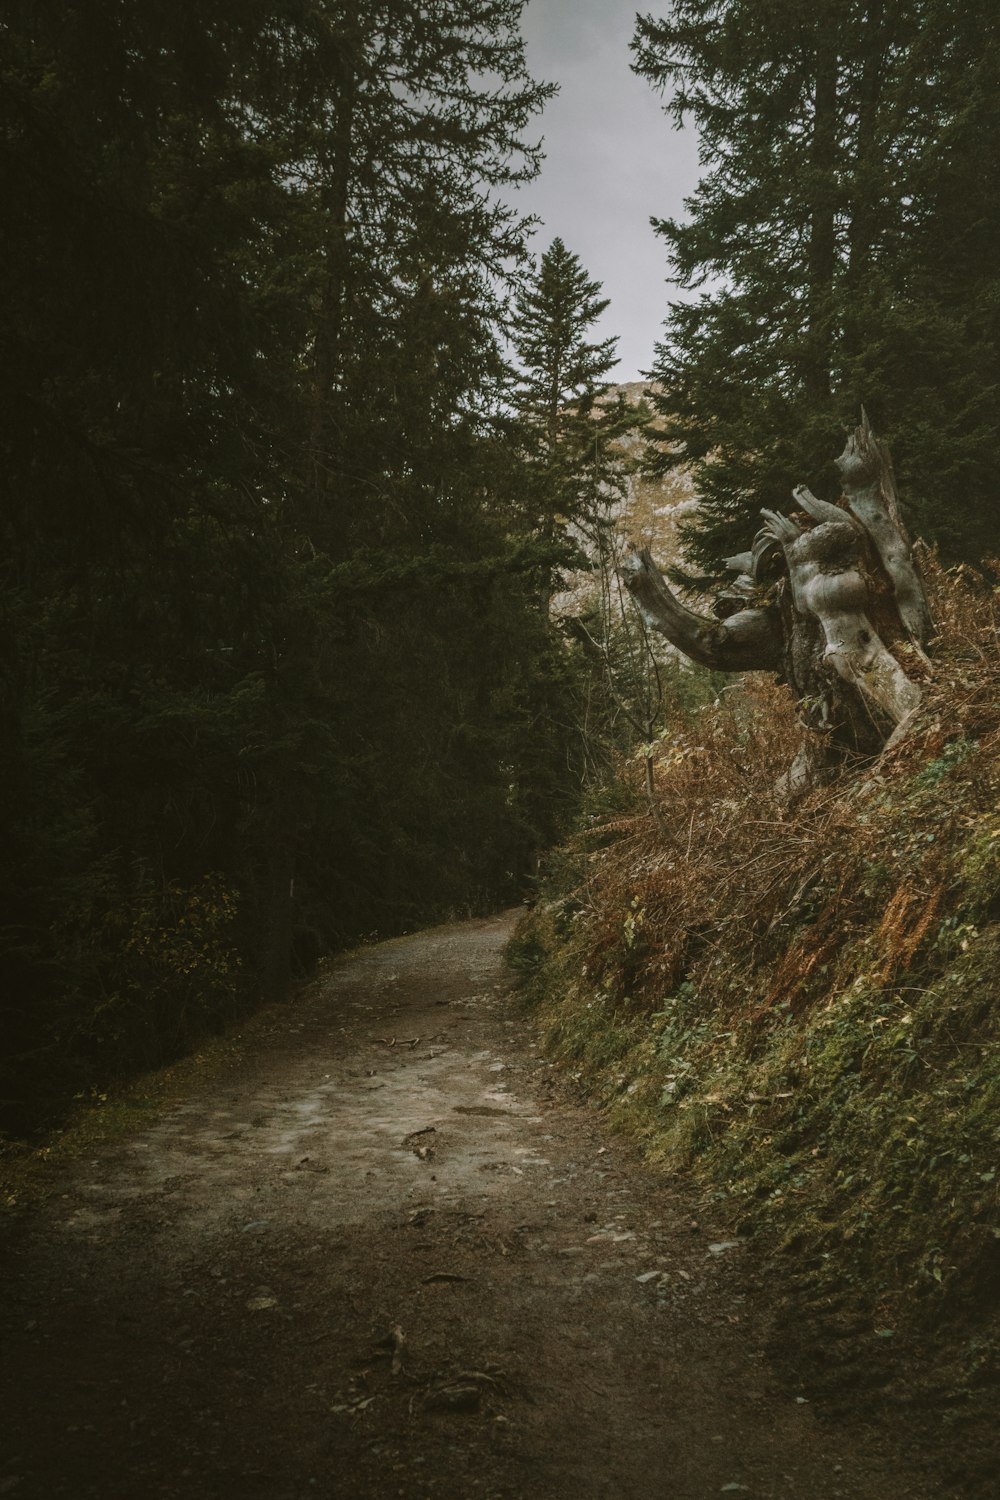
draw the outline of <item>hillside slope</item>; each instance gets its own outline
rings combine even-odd
[[[955,1444],[986,1486],[993,1471],[985,1419],[997,1373],[998,1333],[1000,1098],[997,979],[1000,965],[1000,651],[993,586],[970,575],[946,574],[927,561],[941,639],[918,723],[904,742],[788,811],[773,786],[794,752],[797,734],[788,693],[761,679],[748,679],[664,736],[657,772],[657,809],[594,818],[553,861],[547,887],[515,942],[529,1001],[544,1018],[550,1048],[584,1089],[667,1170],[689,1170],[710,1187],[735,1224],[784,1256],[789,1290],[786,1356],[814,1389],[834,1401],[873,1397],[926,1401],[938,1436],[968,1422],[972,1441]]]

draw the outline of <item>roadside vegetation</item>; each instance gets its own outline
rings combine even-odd
[[[635,761],[624,765],[607,807],[594,811],[550,864],[535,907],[520,929],[511,953],[553,1055],[655,1164],[693,1174],[730,1214],[735,1226],[786,1256],[789,1358],[803,1340],[808,1378],[831,1392],[889,1386],[900,1376],[950,1423],[977,1413],[997,1370],[998,1169],[1000,1165],[1000,1056],[996,991],[1000,962],[1000,644],[994,580],[924,558],[940,639],[919,717],[904,740],[789,808],[775,789],[799,739],[789,692],[756,675],[737,682],[700,710],[674,708],[655,755],[653,808]]]

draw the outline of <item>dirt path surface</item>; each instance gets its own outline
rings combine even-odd
[[[751,1248],[724,1242],[707,1221],[693,1227],[691,1206],[604,1133],[598,1116],[568,1099],[504,987],[501,951],[514,923],[511,914],[384,943],[339,962],[299,1003],[262,1017],[243,1060],[163,1109],[142,1132],[108,1142],[62,1168],[53,1192],[16,1226],[4,1279],[3,1366],[5,1429],[0,1496],[208,1500],[390,1500],[703,1500],[730,1492],[754,1500],[938,1500],[949,1492],[908,1468],[896,1442],[877,1430],[832,1428],[778,1379],[763,1352],[769,1326],[756,1301]]]

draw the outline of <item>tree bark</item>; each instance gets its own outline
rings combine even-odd
[[[781,636],[767,612],[760,609],[741,610],[722,621],[706,618],[687,609],[673,593],[655,565],[648,550],[632,551],[623,564],[624,580],[648,626],[656,630],[692,660],[703,666],[723,671],[775,670],[781,663]]]
[[[861,425],[848,437],[844,451],[837,462],[848,507],[870,537],[893,591],[899,615],[909,640],[922,651],[934,628],[923,583],[912,555],[912,545],[901,517],[893,467],[887,447],[874,434],[866,414],[863,409]]]
[[[850,176],[853,191],[849,209],[845,279],[843,347],[848,359],[856,358],[864,344],[864,306],[861,294],[869,275],[877,222],[881,207],[884,165],[878,157],[878,132],[886,54],[893,4],[888,15],[885,0],[869,0],[864,19],[865,34],[864,57],[857,86],[857,126],[854,147],[854,168]]]
[[[820,410],[825,410],[830,403],[833,286],[836,267],[835,177],[837,150],[837,104],[839,65],[836,26],[831,7],[825,7],[816,22],[815,80],[810,164],[812,169],[812,203],[808,253],[808,314],[809,348],[805,385],[809,400]]]

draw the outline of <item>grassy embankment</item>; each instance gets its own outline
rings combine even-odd
[[[665,737],[657,773],[657,821],[635,793],[631,812],[594,818],[554,860],[546,889],[515,940],[513,954],[554,1055],[655,1162],[693,1173],[743,1229],[782,1252],[791,1293],[788,1312],[815,1380],[834,1394],[850,1379],[897,1390],[901,1370],[950,1422],[972,1414],[996,1370],[1000,1139],[1000,611],[991,585],[931,569],[939,642],[918,723],[902,744],[788,810],[773,785],[794,754],[797,732],[787,690],[751,679]]]

